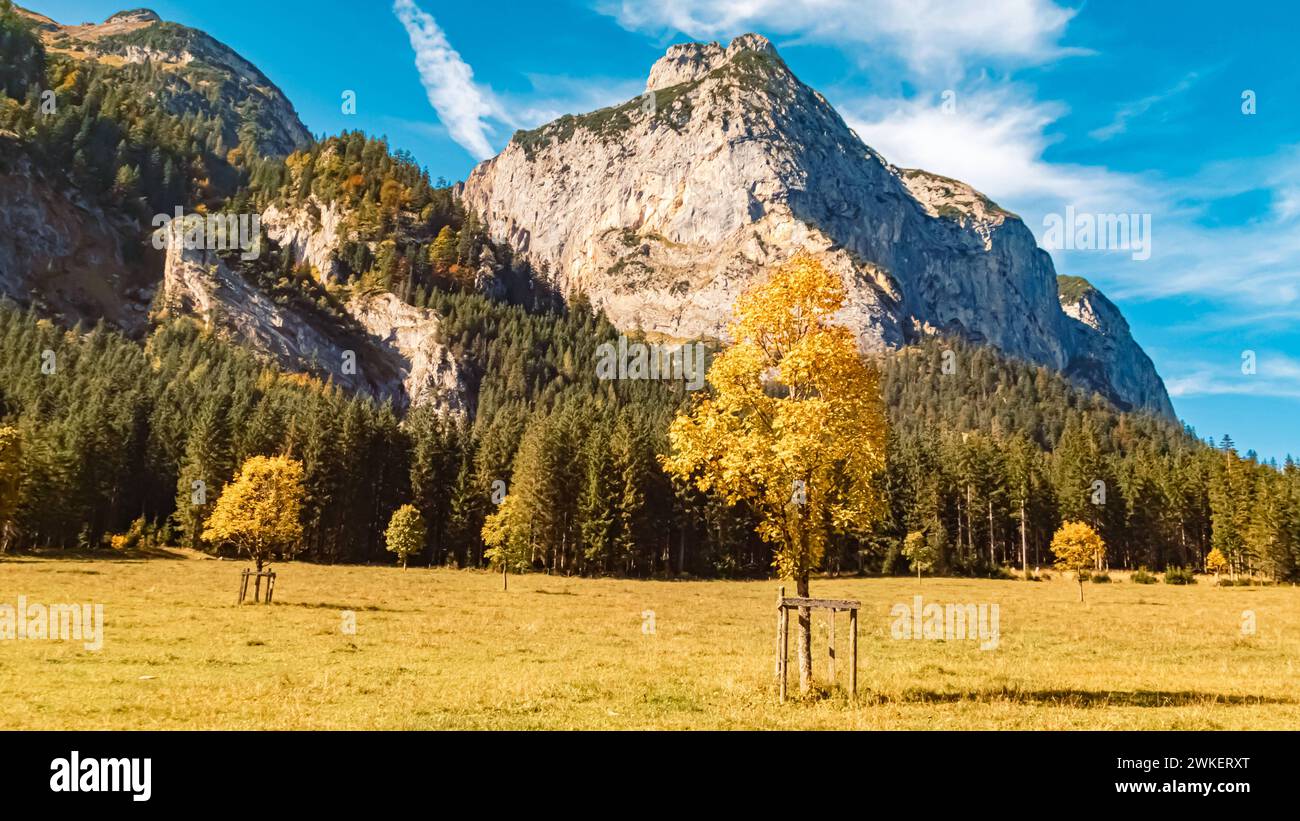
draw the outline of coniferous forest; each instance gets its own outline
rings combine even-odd
[[[689,396],[680,382],[599,382],[594,373],[595,346],[617,333],[586,307],[533,312],[474,294],[437,292],[430,302],[445,318],[446,342],[472,365],[480,403],[472,423],[418,409],[407,415],[317,380],[279,372],[185,319],[163,324],[142,345],[102,328],[65,329],[9,306],[0,312],[0,421],[21,431],[22,493],[14,521],[23,546],[94,550],[129,541],[200,546],[201,510],[191,503],[196,480],[213,500],[243,461],[253,455],[291,455],[305,467],[304,557],[321,562],[387,562],[382,536],[394,510],[411,502],[429,525],[421,563],[483,566],[482,524],[492,507],[493,482],[504,481],[536,528],[535,569],[580,574],[751,576],[770,572],[770,549],[757,539],[749,515],[669,479],[660,466],[669,422]],[[835,541],[827,550],[826,569],[835,572],[910,572],[900,550],[908,532],[920,531],[937,546],[945,572],[986,575],[1021,562],[1022,541],[1030,567],[1048,564],[1051,535],[1064,519],[1088,522],[1105,538],[1110,567],[1201,568],[1210,549],[1219,548],[1235,570],[1294,580],[1300,560],[1300,465],[1263,463],[1227,439],[1211,444],[1160,418],[1118,412],[1044,369],[1002,359],[988,349],[936,338],[881,360],[882,384],[890,414],[887,518],[868,539]],[[953,351],[961,366],[945,374],[944,351]]]

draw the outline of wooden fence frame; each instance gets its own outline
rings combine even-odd
[[[247,590],[250,578],[255,578],[254,594],[255,602],[261,602],[261,583],[263,578],[267,579],[266,596],[266,604],[271,604],[276,576],[275,572],[269,570],[263,571],[257,571],[245,568],[242,572],[238,604],[243,604],[246,598]]]
[[[840,611],[847,611],[849,615],[849,646],[850,654],[849,683],[850,697],[855,700],[857,692],[858,642],[858,612],[862,603],[853,600],[819,599],[785,596],[785,587],[778,588],[777,607],[777,626],[776,673],[779,683],[779,699],[782,704],[787,699],[789,611],[793,609],[823,609],[829,611],[828,673],[832,685],[836,679],[835,634],[835,616]]]

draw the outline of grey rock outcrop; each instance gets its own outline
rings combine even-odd
[[[347,304],[350,322],[324,319],[279,303],[250,282],[215,251],[184,247],[181,223],[176,221],[169,230],[161,307],[165,314],[193,316],[224,338],[247,346],[283,369],[302,372],[394,404],[398,409],[428,404],[447,414],[462,416],[470,411],[457,361],[439,341],[439,319],[433,312],[407,305],[392,294],[354,295]]]
[[[1168,414],[1171,406],[1159,377],[1124,328],[1114,328],[1105,347],[1082,339],[1059,302],[1054,265],[1022,221],[965,184],[925,172],[896,168],[858,139],[823,96],[797,79],[765,38],[747,34],[725,47],[715,43],[674,46],[651,70],[646,98],[518,133],[501,153],[475,167],[462,192],[466,205],[484,216],[492,239],[512,245],[536,270],[545,270],[564,294],[583,293],[623,330],[637,329],[676,338],[725,337],[731,306],[744,289],[800,250],[810,251],[844,279],[850,296],[840,319],[855,331],[865,352],[895,349],[928,334],[955,334],[1066,373],[1082,358],[1100,357],[1107,395],[1120,404]]]

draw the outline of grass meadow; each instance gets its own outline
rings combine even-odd
[[[827,631],[823,615],[814,616],[814,657],[820,686],[811,697],[778,705],[774,675],[776,581],[640,581],[513,575],[505,592],[499,575],[469,570],[280,564],[274,605],[235,605],[242,564],[176,552],[175,558],[95,559],[12,557],[0,560],[0,603],[103,603],[103,649],[89,652],[80,642],[0,640],[0,729],[1279,729],[1300,727],[1300,591],[1292,587],[1216,587],[1205,577],[1196,586],[1136,585],[1119,573],[1111,584],[1088,584],[1082,605],[1074,581],[1056,574],[1048,581],[887,578],[816,578],[813,596],[860,599],[859,700],[847,698],[847,615],[839,616],[839,688],[825,687]],[[978,641],[895,640],[890,609],[920,593],[927,603],[998,604],[1000,637],[997,649],[981,650]],[[1243,632],[1244,611],[1254,613],[1255,634]],[[347,634],[345,610],[355,614],[355,633]]]

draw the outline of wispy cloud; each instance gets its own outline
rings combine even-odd
[[[473,70],[451,46],[435,19],[410,0],[394,0],[393,11],[406,30],[416,57],[416,65],[430,103],[454,140],[480,161],[495,154],[488,138],[491,131],[487,121],[492,112],[488,93],[474,82]]]
[[[452,46],[435,19],[410,0],[394,0],[393,11],[406,30],[416,57],[416,66],[430,102],[450,137],[479,161],[494,156],[493,138],[504,132],[535,127],[569,113],[585,112],[624,101],[640,93],[641,81],[600,78],[574,78],[561,75],[531,74],[527,78],[531,87],[527,93],[497,93],[489,86],[475,81],[473,69]],[[415,123],[406,123],[415,130],[423,130]]]
[[[1134,101],[1126,103],[1119,108],[1111,122],[1090,132],[1088,135],[1099,141],[1109,140],[1125,132],[1131,121],[1148,113],[1151,109],[1176,97],[1191,89],[1201,76],[1198,72],[1191,72],[1184,77],[1174,86],[1162,92],[1144,97]]]
[[[1277,352],[1261,351],[1256,353],[1254,373],[1244,373],[1239,360],[1230,358],[1221,363],[1198,363],[1186,369],[1183,374],[1166,379],[1167,390],[1173,398],[1200,396],[1228,396],[1235,395],[1300,399],[1300,361]]]
[[[1048,0],[1003,0],[997,3],[973,3],[966,0],[819,0],[813,3],[779,0],[596,0],[595,7],[630,30],[653,33],[678,32],[697,38],[728,38],[749,31],[795,36],[804,41],[889,50],[918,74],[949,70],[971,58],[1035,65],[1073,51],[1060,45],[1060,39],[1075,12]]]

